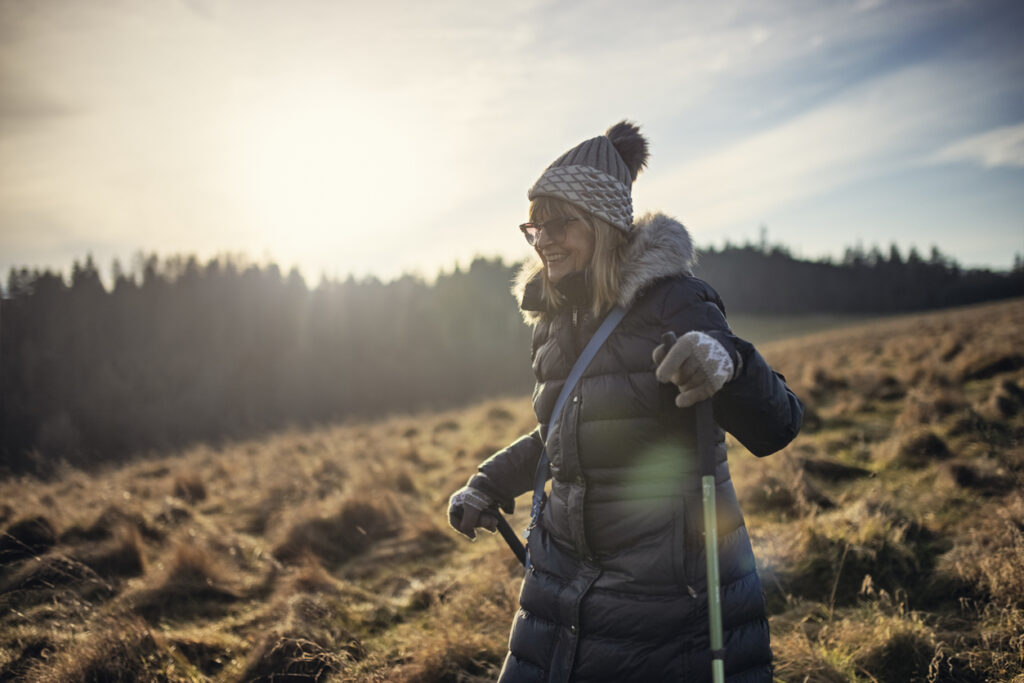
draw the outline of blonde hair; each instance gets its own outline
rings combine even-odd
[[[590,309],[595,316],[599,316],[618,302],[621,282],[621,269],[627,238],[623,232],[606,221],[590,214],[565,201],[550,197],[538,197],[531,202],[529,210],[530,222],[539,222],[558,217],[570,217],[579,219],[594,238],[594,249],[589,269],[589,280],[591,287]],[[558,309],[565,304],[564,297],[549,279],[542,260],[538,256],[527,267],[526,275],[528,280],[540,274],[542,278],[542,298],[549,308]]]

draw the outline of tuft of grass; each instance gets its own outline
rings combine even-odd
[[[235,601],[242,597],[230,570],[205,546],[192,540],[183,538],[178,540],[158,566],[157,575],[149,577],[151,587],[144,588],[128,596],[128,601],[134,611],[148,619],[173,619],[221,613],[224,605]]]
[[[429,597],[413,594],[422,603],[429,603],[426,608],[417,612],[419,619],[393,627],[388,641],[393,645],[384,649],[385,657],[368,657],[364,667],[354,667],[348,680],[368,680],[420,682],[452,680],[471,681],[492,681],[496,679],[505,655],[508,628],[517,605],[516,598],[521,568],[512,559],[504,571],[495,571],[495,565],[501,566],[494,552],[472,558],[472,563],[455,578],[435,588]]]
[[[82,563],[89,567],[98,575],[106,579],[121,577],[138,576],[145,571],[146,565],[141,535],[137,529],[127,525],[111,540],[98,546],[89,548],[78,556]]]
[[[376,541],[393,536],[399,531],[399,515],[386,494],[382,492],[377,495],[361,494],[345,498],[334,512],[325,515],[315,514],[300,518],[292,524],[274,550],[274,556],[281,561],[295,563],[310,553],[331,564],[340,564],[364,552]]]
[[[215,632],[211,633],[208,629],[187,629],[183,631],[167,632],[164,636],[169,650],[174,654],[182,657],[197,670],[195,675],[184,680],[191,681],[205,680],[204,675],[215,680],[233,680],[224,675],[228,666],[244,648],[244,643],[240,642],[237,637],[223,635]]]
[[[45,516],[35,516],[17,521],[6,529],[0,536],[0,566],[22,559],[41,555],[54,546],[56,542],[56,536],[53,526]]]
[[[1024,390],[1014,381],[1006,379],[995,386],[988,399],[982,407],[981,411],[984,416],[995,420],[1011,418],[1017,415],[1024,407]]]
[[[919,386],[911,390],[907,395],[904,401],[902,410],[895,422],[895,427],[902,430],[913,429],[919,426],[935,424],[940,422],[949,416],[963,411],[968,408],[968,403],[963,399],[961,394],[950,389],[925,386]]]
[[[414,479],[407,470],[400,470],[395,475],[393,485],[394,489],[402,493],[409,494],[413,494],[417,491]]]
[[[769,596],[777,604],[779,596],[788,605],[794,596],[822,603],[831,609],[855,603],[867,580],[891,592],[898,590],[917,592],[921,574],[930,570],[938,551],[934,534],[919,524],[903,517],[889,505],[868,500],[859,500],[854,503],[783,527],[759,544],[760,561],[764,569]],[[773,595],[772,587],[783,595]]]
[[[336,619],[340,607],[321,596],[296,595],[285,604],[286,615],[283,625],[267,633],[250,654],[240,678],[245,681],[321,681],[346,669],[349,663],[363,659],[366,653],[362,643]]]
[[[938,668],[945,652],[945,644],[925,622],[921,614],[907,611],[901,606],[894,608],[890,599],[884,594],[880,601],[867,603],[857,609],[849,610],[840,618],[834,619],[820,612],[812,612],[799,628],[789,630],[772,642],[777,658],[775,675],[780,679],[788,681],[830,681],[846,683],[873,681],[880,683],[905,683],[909,681],[965,680],[961,678],[937,678]]]
[[[331,576],[324,567],[317,556],[311,553],[307,553],[301,558],[301,563],[296,572],[291,575],[292,586],[296,592],[305,593],[326,593],[331,594],[339,592],[338,581]]]
[[[891,401],[901,399],[907,394],[906,389],[901,381],[892,374],[870,366],[868,366],[853,373],[848,380],[846,387],[851,391],[872,400]]]
[[[848,388],[849,384],[848,380],[827,370],[822,365],[807,364],[802,379],[804,394],[814,401],[819,401]]]
[[[274,683],[278,681],[298,681],[316,683],[325,680],[331,675],[345,669],[346,659],[337,655],[313,641],[307,639],[274,635],[266,638],[259,644],[253,654],[252,661],[243,673],[242,679],[251,683]]]
[[[1024,680],[1024,609],[1016,608],[1001,608],[994,604],[988,604],[981,609],[981,620],[982,626],[980,639],[968,641],[964,649],[973,670],[987,677],[987,680],[1011,681],[1017,683]]]
[[[47,600],[52,592],[63,590],[70,587],[85,591],[98,589],[109,592],[110,586],[90,568],[79,560],[59,553],[51,553],[39,558],[33,558],[23,563],[8,577],[0,585],[0,594],[4,594],[6,599],[15,604],[25,606]]]
[[[816,486],[807,475],[801,459],[780,454],[780,467],[769,470],[764,468],[745,468],[734,476],[738,493],[743,503],[744,510],[750,513],[777,513],[789,518],[810,515],[820,511],[833,508],[836,504]]]
[[[489,422],[510,422],[515,420],[515,415],[506,407],[499,405],[495,405],[486,412],[486,420]]]
[[[946,480],[956,487],[967,490],[974,491],[984,496],[992,497],[1002,495],[1011,491],[1015,485],[1015,479],[1005,467],[993,459],[980,457],[971,459],[960,459],[947,463],[942,470]]]
[[[461,424],[456,420],[448,419],[437,423],[433,429],[434,434],[445,432],[453,432],[461,430]]]
[[[195,473],[183,473],[175,477],[173,489],[173,495],[178,498],[190,504],[194,504],[203,501],[207,498],[207,491],[205,483],[200,476]]]
[[[1001,345],[993,344],[977,348],[970,353],[961,354],[957,359],[956,368],[961,381],[983,380],[1024,368],[1024,355],[1009,343]]]
[[[295,505],[302,501],[302,491],[298,486],[276,485],[268,488],[258,503],[246,507],[239,516],[242,520],[241,529],[250,534],[262,535],[266,533],[273,519],[285,509]]]
[[[870,471],[860,467],[846,465],[829,459],[813,458],[800,458],[799,463],[802,471],[831,483],[845,482],[872,475]]]
[[[108,504],[91,522],[85,525],[79,523],[73,524],[60,534],[60,543],[73,543],[104,541],[112,538],[126,527],[133,527],[150,538],[158,540],[163,538],[162,533],[158,530],[137,510],[131,510],[116,504]]]
[[[35,631],[19,639],[17,652],[10,652],[7,657],[3,657],[3,649],[0,649],[0,681],[15,681],[26,680],[31,670],[53,654],[57,645],[48,635]]]
[[[1003,504],[996,507],[993,513],[977,520],[967,535],[958,537],[952,549],[939,559],[938,570],[940,575],[957,579],[973,587],[976,594],[996,605],[1018,608],[1024,607],[1024,496],[1019,491]]]
[[[50,663],[33,665],[27,678],[38,683],[94,683],[98,682],[123,683],[146,680],[184,681],[194,680],[192,666],[175,658],[160,637],[153,633],[143,621],[130,615],[114,615],[92,625],[90,632],[74,637]]]
[[[883,448],[882,459],[887,465],[895,467],[920,468],[951,457],[951,453],[944,439],[930,429],[922,428],[905,433],[899,434]]]

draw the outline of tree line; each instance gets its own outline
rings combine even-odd
[[[897,313],[963,305],[988,300],[1024,295],[1024,265],[1018,253],[1013,269],[1008,272],[961,268],[954,259],[932,247],[926,259],[913,247],[904,257],[896,245],[891,245],[886,255],[876,247],[866,250],[860,247],[846,248],[841,261],[796,259],[785,246],[769,245],[762,241],[759,245],[732,246],[702,251],[695,274],[711,282],[731,311],[768,314],[841,313]]]
[[[225,256],[201,263],[194,257],[149,257],[127,272],[115,264],[111,286],[106,288],[91,257],[75,265],[68,279],[51,271],[12,269],[0,307],[0,472],[45,471],[60,459],[81,465],[123,457],[138,451],[258,434],[261,430],[465,403],[489,395],[527,391],[533,382],[529,367],[529,333],[508,290],[516,265],[479,257],[467,268],[442,273],[432,282],[408,275],[386,283],[374,278],[323,281],[311,289],[296,270],[285,274],[274,264],[256,265]],[[1024,267],[1005,272],[963,269],[936,250],[925,260],[912,251],[905,260],[894,247],[888,256],[853,249],[838,263],[794,259],[786,249],[762,244],[703,251],[696,274],[714,284],[732,312],[796,313],[819,312],[885,312],[917,310],[1024,294]]]

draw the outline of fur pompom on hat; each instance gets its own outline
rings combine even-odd
[[[585,141],[561,155],[541,175],[528,192],[529,200],[544,196],[561,199],[606,221],[624,232],[630,232],[633,218],[631,187],[640,171],[646,166],[649,155],[648,144],[635,123],[624,120],[608,128],[605,134]]]

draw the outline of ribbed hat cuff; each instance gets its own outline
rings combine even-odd
[[[531,201],[537,197],[546,196],[561,199],[602,219],[625,232],[629,232],[633,219],[631,193],[630,188],[613,176],[590,166],[578,165],[549,167],[529,190],[528,197]]]

